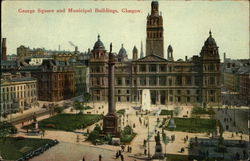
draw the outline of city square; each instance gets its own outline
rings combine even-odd
[[[207,27],[208,22],[204,22],[202,30],[207,30],[200,37],[196,45],[199,51],[193,55],[186,53],[181,55],[185,59],[177,58],[179,49],[174,44],[168,44],[168,37],[164,34],[170,30],[165,23],[166,9],[164,5],[169,3],[161,1],[150,1],[146,2],[133,2],[137,4],[142,4],[141,9],[126,9],[126,13],[132,14],[138,14],[137,18],[146,17],[142,32],[145,37],[146,41],[140,41],[140,51],[134,44],[131,46],[131,39],[121,43],[121,47],[118,51],[116,38],[109,43],[106,38],[102,36],[106,28],[98,29],[99,33],[90,37],[95,37],[92,47],[82,53],[81,45],[76,45],[71,41],[67,41],[75,51],[65,51],[60,44],[57,51],[43,48],[31,48],[24,43],[14,47],[12,40],[8,43],[6,39],[13,35],[5,28],[6,33],[2,39],[1,52],[1,88],[0,133],[0,160],[15,161],[113,161],[166,160],[166,161],[221,160],[226,161],[249,160],[250,74],[250,68],[249,49],[241,48],[244,52],[238,57],[231,58],[232,55],[224,52],[236,46],[224,46],[227,42],[217,30],[225,23],[215,21],[211,22],[212,29]],[[219,11],[217,7],[224,3],[228,5],[234,4],[235,9],[240,9],[248,3],[226,2],[216,2],[207,6],[212,10]],[[16,55],[7,54],[8,45],[16,50]],[[59,13],[59,9],[50,9],[54,12],[44,12],[42,16]],[[33,11],[29,16],[36,16],[40,13],[28,8],[22,10]],[[108,8],[102,8],[101,14],[111,14]],[[120,14],[118,8],[112,8],[113,14]],[[208,14],[205,14],[219,20],[220,16]],[[132,52],[125,50],[126,46],[132,47]],[[63,2],[67,6],[79,4]],[[173,2],[169,2],[170,7],[178,4]],[[5,20],[5,27],[10,25],[9,21]],[[18,10],[30,2],[24,2]],[[4,14],[10,14],[5,7]],[[232,26],[242,27],[232,22]],[[65,12],[65,8],[60,10],[61,14]],[[91,2],[88,2],[89,6],[95,5]],[[76,19],[69,18],[73,23]],[[143,8],[148,15],[145,16]],[[22,16],[27,13],[22,11]],[[114,2],[113,7],[118,6]],[[124,5],[130,3],[125,1]],[[36,18],[41,19],[40,15]]]

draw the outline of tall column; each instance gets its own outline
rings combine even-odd
[[[108,79],[108,106],[109,107],[108,110],[109,113],[115,113],[115,108],[114,93],[114,70],[115,58],[114,56],[110,51],[109,55],[108,70],[109,70]],[[111,46],[111,51],[112,49],[112,44]]]

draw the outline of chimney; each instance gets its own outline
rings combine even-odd
[[[3,37],[2,42],[1,51],[2,49],[1,54],[2,54],[1,57],[2,60],[7,60],[7,51],[6,42],[6,38],[4,38]]]
[[[75,47],[75,52],[79,51],[78,50],[78,47],[76,45]]]
[[[60,44],[58,47],[58,51],[62,50],[60,48]]]
[[[224,62],[225,64],[226,57],[226,53],[224,51]]]
[[[188,59],[187,55],[186,57],[185,55],[185,61],[189,60]]]

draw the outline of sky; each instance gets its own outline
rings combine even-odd
[[[58,50],[59,44],[62,50],[69,50],[73,51],[74,47],[70,45],[69,41],[73,42],[78,48],[82,52],[92,49],[97,39],[97,35],[100,34],[100,39],[104,44],[106,49],[109,50],[109,45],[112,41],[113,47],[113,51],[118,53],[122,43],[127,51],[129,59],[131,58],[134,45],[140,50],[142,40],[144,53],[145,53],[146,32],[146,18],[151,9],[151,1],[146,1],[142,0],[136,1],[34,1],[31,0],[27,1],[6,1],[2,2],[2,37],[7,37],[7,54],[16,54],[16,48],[22,45],[32,48],[42,48],[54,50]],[[164,34],[164,54],[166,59],[166,53],[169,43],[173,48],[173,55],[175,60],[199,54],[205,41],[208,37],[210,28],[219,48],[220,57],[222,60],[224,51],[229,58],[238,59],[249,58],[249,1],[232,1],[228,0],[212,1],[159,1],[159,9],[163,16]],[[92,9],[92,13],[69,13],[67,8],[78,9],[83,9],[87,10]],[[103,12],[98,14],[94,9],[106,8],[113,10],[117,10],[118,13]],[[123,9],[134,10],[138,10],[141,12],[133,13],[122,12]],[[39,10],[54,10],[54,13],[38,13]],[[23,10],[35,10],[35,13],[23,13]],[[65,13],[56,13],[60,9],[65,9]]]

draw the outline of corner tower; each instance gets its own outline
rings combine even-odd
[[[146,56],[153,54],[162,57],[164,57],[164,49],[163,44],[164,46],[163,29],[163,20],[161,14],[159,14],[159,5],[157,1],[152,1],[151,4],[151,14],[147,16],[147,24],[146,31],[147,29],[146,47]]]

